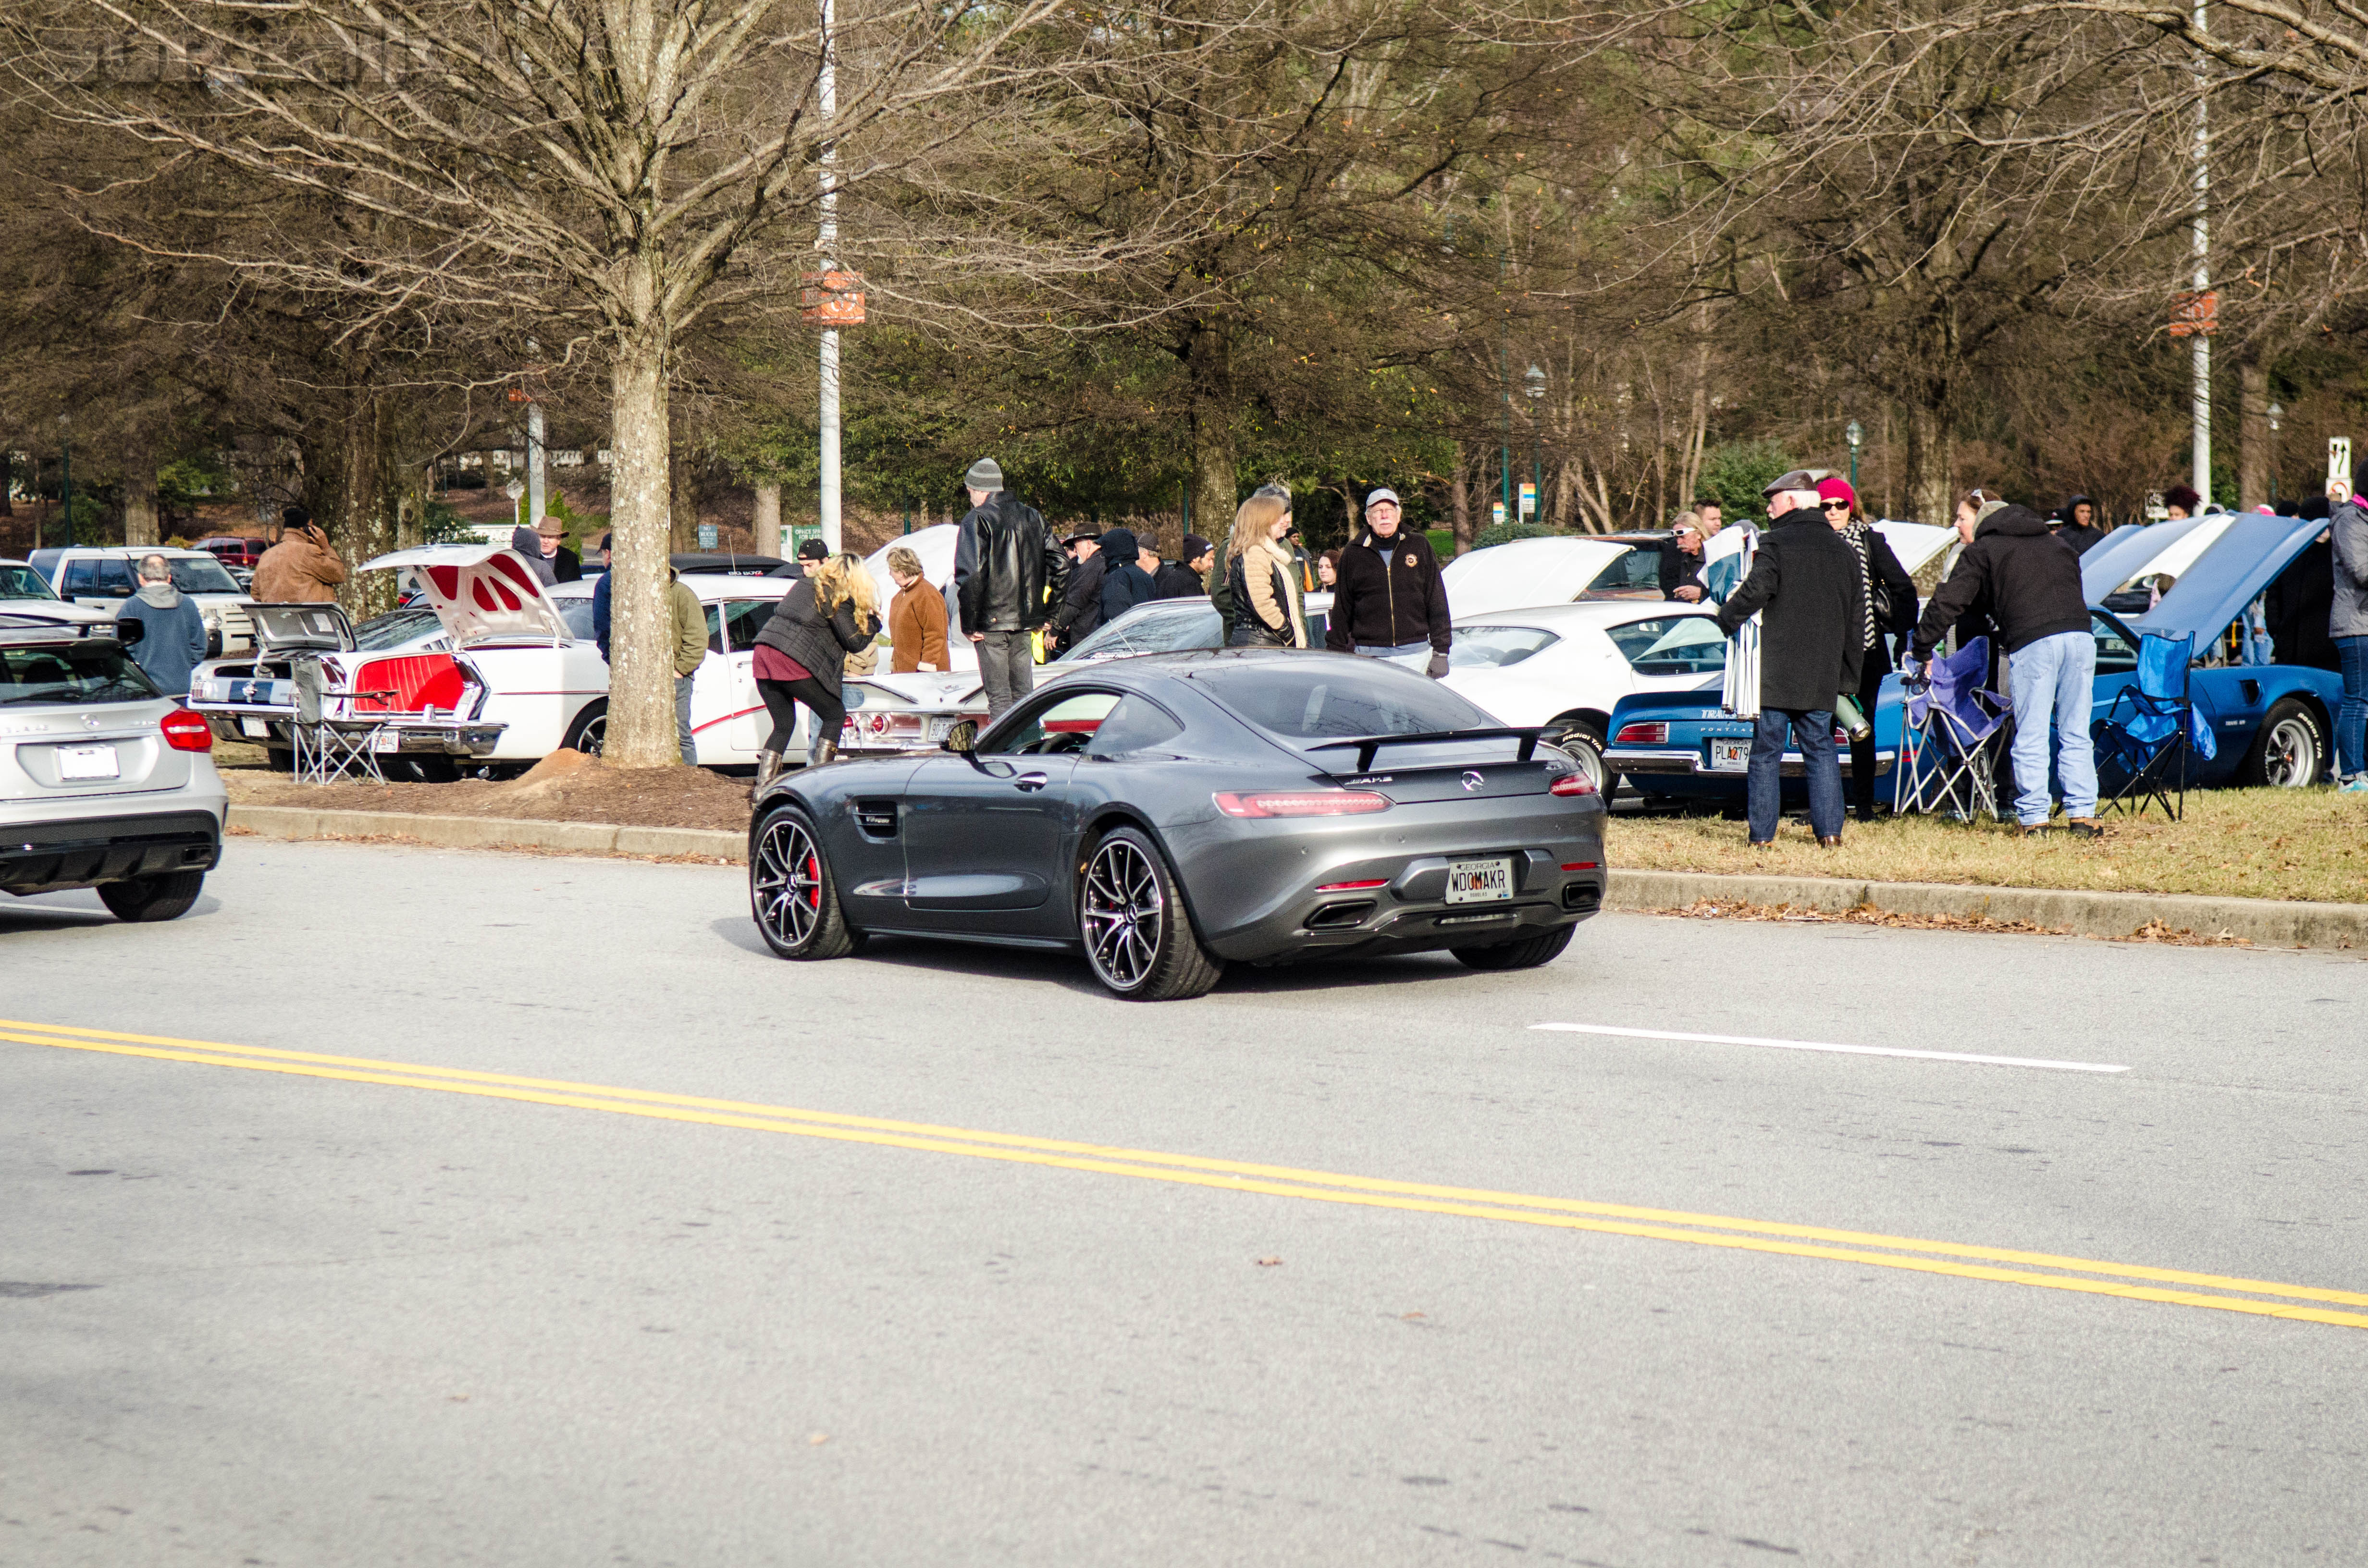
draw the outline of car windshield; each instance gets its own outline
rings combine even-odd
[[[1449,656],[1452,669],[1500,668],[1516,665],[1560,640],[1554,633],[1534,628],[1490,625],[1456,629]]]
[[[432,609],[407,608],[397,609],[364,621],[353,630],[359,650],[372,652],[387,651],[440,631],[440,622]]]
[[[85,641],[0,647],[0,706],[145,701],[160,696],[157,689],[118,643]]]
[[[0,563],[0,599],[21,599],[55,600],[58,597],[44,579],[29,566],[17,563]]]
[[[185,594],[225,594],[237,595],[243,592],[236,581],[219,562],[208,556],[176,556],[167,558],[175,587]]]
[[[594,608],[590,597],[552,597],[552,602],[558,611],[571,639],[579,642],[595,642]]]
[[[2096,645],[2096,673],[2100,675],[2135,672],[2137,666],[2137,652],[2111,621],[2092,614],[2092,631]]]
[[[1229,710],[1263,731],[1288,739],[1323,740],[1383,735],[1411,735],[1497,726],[1497,721],[1471,702],[1423,675],[1372,661],[1292,658],[1220,663],[1192,673]]]
[[[1691,616],[1650,619],[1608,629],[1608,636],[1639,676],[1689,676],[1721,673],[1725,667],[1726,643],[1714,620],[1707,617]]]
[[[1139,610],[1096,631],[1067,653],[1066,659],[1076,660],[1154,653],[1169,653],[1215,649],[1223,644],[1223,623],[1218,612],[1205,602],[1194,602]]]

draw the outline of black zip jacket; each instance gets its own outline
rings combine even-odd
[[[2046,636],[2090,630],[2090,615],[2082,592],[2078,557],[2070,547],[2050,533],[2044,520],[2027,507],[2009,505],[1984,520],[1951,574],[1927,604],[1914,633],[1912,650],[1917,660],[1923,661],[1962,615],[1977,604],[1986,604],[2001,652],[2009,654]]]
[[[1448,653],[1452,640],[1451,614],[1439,564],[1427,537],[1404,526],[1385,540],[1368,527],[1360,538],[1340,554],[1326,642],[1330,650],[1352,653],[1357,646],[1402,646],[1427,641],[1439,654]]]
[[[1070,567],[1067,559],[1039,514],[1008,492],[999,492],[961,520],[953,576],[964,632],[1030,631],[1045,623],[1052,606],[1061,601]]]

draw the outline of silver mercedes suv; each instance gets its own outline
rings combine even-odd
[[[118,640],[91,631],[0,613],[0,890],[19,895],[89,887],[120,920],[151,921],[175,918],[191,907],[218,857],[226,810],[226,792],[211,757],[211,732],[205,720],[158,692]]]

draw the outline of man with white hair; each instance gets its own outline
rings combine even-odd
[[[1843,804],[1832,716],[1839,695],[1858,690],[1865,604],[1862,574],[1852,549],[1824,521],[1816,477],[1797,469],[1782,476],[1764,490],[1770,526],[1759,540],[1750,574],[1719,610],[1718,625],[1730,639],[1755,612],[1762,615],[1758,717],[1748,767],[1749,840],[1756,846],[1772,843],[1781,819],[1782,762],[1789,733],[1804,758],[1813,829],[1821,846],[1839,846],[1843,825]]]
[[[1448,674],[1452,625],[1447,594],[1435,553],[1424,534],[1401,528],[1401,502],[1393,489],[1377,487],[1366,498],[1364,531],[1340,554],[1326,642],[1333,651],[1383,658],[1411,658],[1428,653],[1426,671],[1435,677]]]
[[[206,657],[208,636],[201,612],[173,583],[169,562],[161,554],[144,556],[138,565],[139,591],[118,611],[117,625],[138,624],[141,635],[129,647],[133,660],[161,691],[167,696],[184,696],[188,692],[192,669]]]

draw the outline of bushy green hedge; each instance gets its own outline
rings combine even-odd
[[[1534,523],[1509,521],[1485,528],[1474,538],[1474,548],[1479,549],[1523,539],[1553,536],[1557,530]]]

